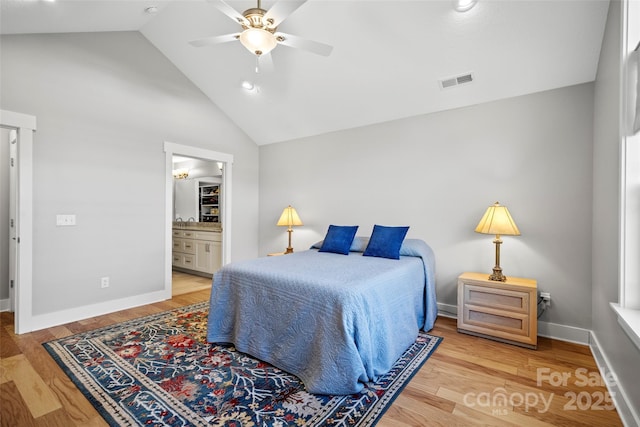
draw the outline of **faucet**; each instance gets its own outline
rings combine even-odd
[[[195,222],[195,218],[193,217],[189,217],[188,222]]]
[[[183,219],[180,217],[176,217],[175,221],[178,222],[183,222]]]

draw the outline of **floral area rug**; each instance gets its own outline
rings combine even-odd
[[[307,392],[298,378],[261,361],[239,352],[231,346],[215,345],[206,342],[208,303],[204,302],[171,311],[148,316],[107,327],[44,343],[45,348],[104,418],[112,426],[330,426],[373,426],[438,345],[442,338],[420,333],[415,342],[396,363],[390,372],[373,383],[367,384],[361,393],[347,396],[313,395]]]

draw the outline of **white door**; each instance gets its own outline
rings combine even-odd
[[[17,249],[18,223],[19,217],[17,209],[17,140],[17,130],[11,130],[9,134],[9,241],[9,281],[10,287],[9,291],[10,311],[15,313],[15,290],[18,285],[17,269]]]
[[[15,143],[10,144],[10,156],[13,160],[13,165],[10,169],[11,190],[15,191],[14,196],[10,195],[10,208],[12,212],[13,225],[10,229],[10,253],[16,257],[12,259],[10,267],[15,271],[9,274],[13,277],[14,322],[16,334],[20,334],[32,331],[32,297],[33,293],[32,280],[33,275],[32,264],[33,196],[33,135],[36,129],[36,117],[0,109],[0,127],[17,130]]]

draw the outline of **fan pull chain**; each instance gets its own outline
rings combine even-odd
[[[258,75],[260,73],[259,60],[259,56],[256,56],[256,62],[255,71]]]

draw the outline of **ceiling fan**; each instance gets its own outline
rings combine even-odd
[[[239,40],[246,49],[257,57],[266,66],[272,66],[270,52],[279,44],[303,49],[318,55],[328,56],[334,47],[319,42],[313,41],[278,31],[277,27],[292,13],[308,0],[281,0],[274,4],[268,11],[261,8],[261,0],[257,0],[257,7],[248,9],[241,14],[223,0],[210,0],[220,11],[242,26],[242,31],[235,33],[218,36],[212,36],[188,42],[195,47],[214,45]]]

